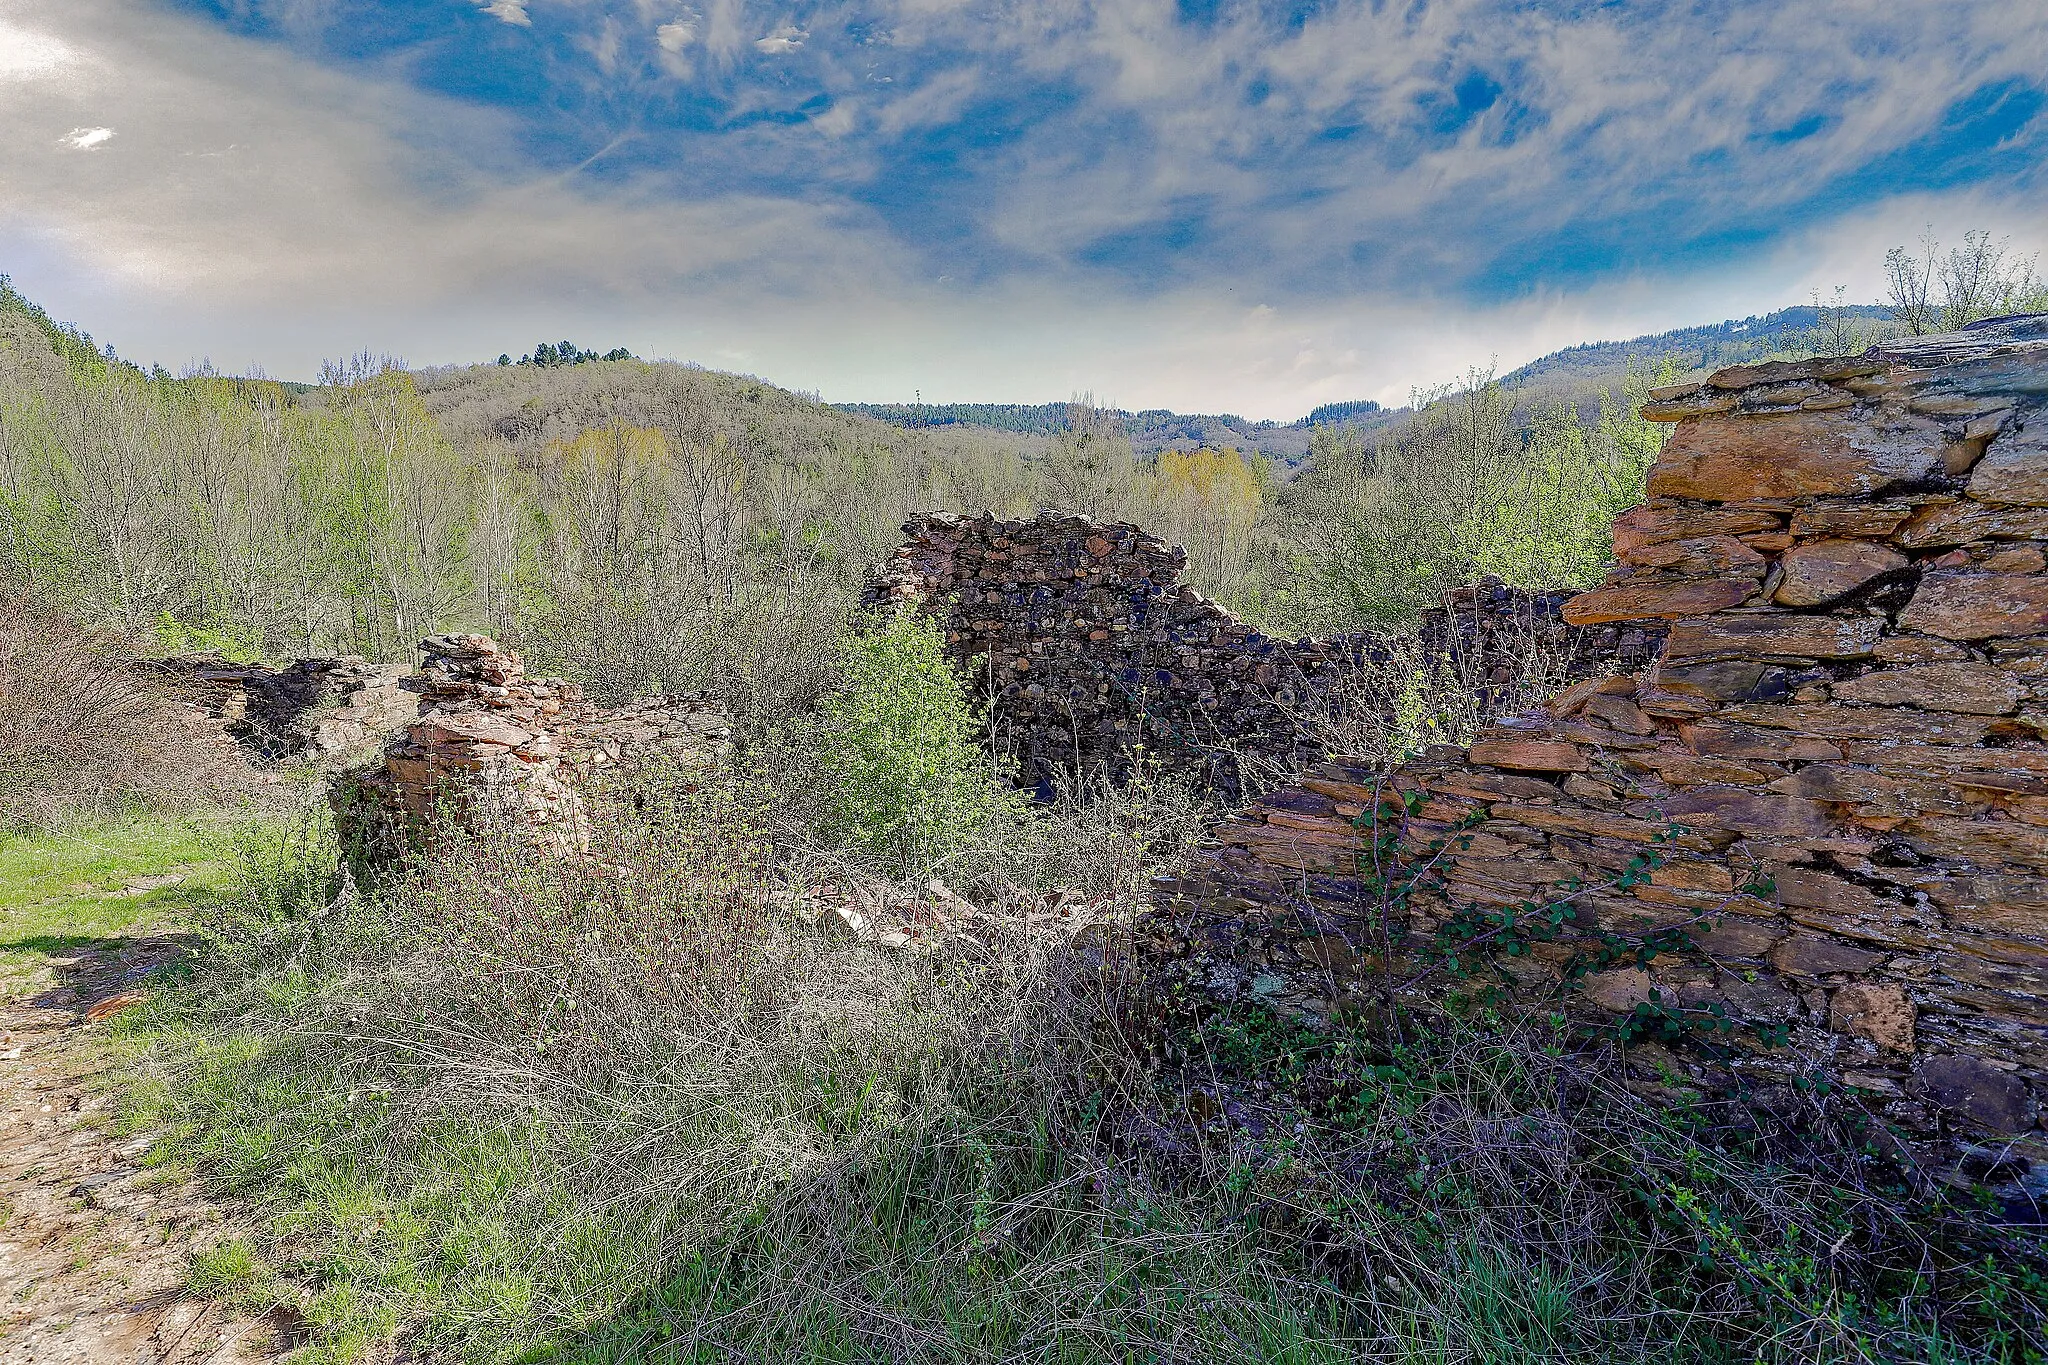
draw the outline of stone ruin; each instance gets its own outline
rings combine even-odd
[[[1048,797],[1061,771],[1102,767],[1121,777],[1140,752],[1170,769],[1191,772],[1227,798],[1241,794],[1251,765],[1291,772],[1323,756],[1314,712],[1363,667],[1393,658],[1394,638],[1373,633],[1301,641],[1268,637],[1179,581],[1187,553],[1133,526],[1046,511],[1023,521],[929,513],[904,526],[910,538],[868,588],[868,603],[922,609],[942,618],[949,657],[992,702],[995,742],[1015,758],[1023,784]],[[1493,581],[1459,590],[1443,608],[1424,615],[1415,644],[1423,656],[1444,660],[1477,688],[1505,693],[1533,653],[1551,656],[1567,677],[1603,674],[1649,661],[1662,634],[1656,622],[1574,627],[1559,614],[1568,594],[1530,594]]]
[[[279,671],[259,664],[234,664],[210,655],[154,660],[151,664],[258,762],[274,765],[307,764],[330,768],[356,760],[419,714],[421,697],[403,665],[374,665],[357,656],[302,659]]]
[[[1439,748],[1393,772],[1336,759],[1222,822],[1194,870],[1163,883],[1137,937],[1168,979],[1206,1007],[1257,1002],[1310,1019],[1398,999],[1425,1012],[1453,998],[1567,1013],[1596,1027],[1673,1043],[1649,1048],[1670,1085],[1773,1098],[1822,1081],[1914,1141],[1974,1142],[1980,1172],[2043,1171],[2048,1073],[2048,346],[2048,315],[1886,343],[1859,357],[1737,367],[1654,394],[1643,415],[1677,426],[1648,480],[1648,499],[1615,526],[1616,568],[1605,583],[1563,605],[1563,621],[1585,627],[1669,625],[1655,658],[1581,681],[1463,749]]]
[[[426,660],[417,678],[407,680],[422,696],[417,715],[394,734],[371,765],[337,774],[329,788],[343,847],[371,867],[399,862],[428,840],[439,821],[504,820],[559,856],[585,851],[590,833],[589,785],[598,774],[664,763],[685,774],[722,762],[730,750],[731,726],[720,704],[702,695],[647,697],[607,711],[586,701],[579,686],[554,678],[529,678],[518,655],[482,634],[455,634],[429,638],[419,645]]]

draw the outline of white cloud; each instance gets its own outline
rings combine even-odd
[[[0,22],[0,81],[13,79],[26,80],[50,76],[77,60],[73,49],[53,37]]]
[[[1018,0],[1021,38],[974,47],[981,6],[898,0],[899,48],[846,61],[831,110],[806,128],[764,125],[731,143],[766,172],[875,165],[893,138],[955,123],[1033,62],[1074,77],[1078,94],[1027,125],[995,174],[956,187],[975,246],[1001,233],[1002,270],[916,248],[859,202],[860,183],[811,177],[783,197],[724,189],[718,143],[693,143],[713,164],[703,176],[585,179],[526,167],[519,116],[406,88],[399,65],[323,67],[153,0],[0,0],[62,60],[62,80],[0,82],[0,261],[29,295],[135,357],[175,368],[206,353],[309,378],[322,357],[369,349],[429,363],[498,355],[548,335],[735,365],[832,399],[1047,400],[1090,389],[1118,403],[1292,419],[1323,400],[1391,401],[1496,359],[1504,370],[1555,347],[1765,311],[1841,282],[1870,299],[1884,248],[1934,223],[1947,239],[1984,225],[2027,252],[2048,247],[2038,187],[1906,196],[1850,214],[1816,214],[1807,233],[1728,265],[1613,275],[1597,286],[1476,307],[1424,269],[1382,282],[1333,276],[1320,292],[1276,287],[1288,262],[1315,264],[1362,240],[1406,263],[1470,251],[1474,235],[1553,230],[1622,185],[1650,208],[1679,204],[1669,186],[1688,158],[1740,140],[1715,120],[1761,125],[1799,86],[1777,65],[1749,75],[1710,66],[1682,90],[1663,74],[1680,62],[1594,29],[1508,35],[1525,71],[1514,93],[1547,112],[1520,141],[1449,138],[1400,170],[1246,107],[1246,73],[1229,74],[1227,38],[1155,25],[1135,0],[1116,25],[1073,0]],[[1301,127],[1404,117],[1459,49],[1425,6],[1380,30],[1324,28],[1253,50],[1276,100],[1313,113]],[[1852,166],[1924,125],[1966,81],[1936,35],[1913,50],[1936,74],[1893,88],[1891,47],[1878,43],[1846,64],[1891,110],[1809,161],[1729,166],[1729,200],[1786,166]],[[1181,201],[1200,202],[1222,235],[1138,286],[1077,254],[1104,233],[1157,221]],[[678,8],[646,0],[633,26],[707,81],[760,34],[737,0],[702,0],[688,57],[668,49],[655,22]],[[755,89],[845,57],[824,9],[772,37],[808,40],[802,62],[775,63]],[[67,138],[105,125],[121,129],[122,155],[72,157]],[[943,63],[878,67],[899,81],[881,88],[865,63],[942,50]],[[1460,26],[1491,10],[1480,0],[1442,0]],[[1143,38],[1160,51],[1128,63],[1119,54]],[[1817,71],[1833,40],[1797,49]],[[1886,0],[1886,13],[1919,14],[1919,0]],[[636,80],[629,40],[614,80]],[[1598,153],[1575,170],[1571,145]]]
[[[659,26],[656,31],[657,42],[664,51],[672,53],[680,52],[690,46],[697,36],[697,26],[694,19],[682,19]]]
[[[508,24],[525,27],[531,27],[531,20],[527,10],[528,0],[491,0],[483,7],[483,12],[499,19]]]
[[[769,35],[756,40],[755,47],[761,52],[772,55],[787,53],[800,48],[808,35],[802,30],[792,25],[782,25]]]
[[[58,140],[74,150],[87,151],[103,146],[115,136],[114,130],[106,127],[79,127],[73,129]]]

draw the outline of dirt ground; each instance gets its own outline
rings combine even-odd
[[[92,1362],[96,1365],[185,1365],[278,1360],[297,1342],[299,1320],[288,1306],[254,1317],[183,1292],[190,1257],[239,1233],[234,1211],[213,1205],[185,1180],[140,1165],[148,1138],[120,1139],[107,1131],[109,1100],[99,1085],[106,1065],[93,1035],[103,1026],[85,1019],[90,1006],[120,995],[177,949],[168,938],[101,939],[87,947],[57,947],[39,967],[7,984],[0,1018],[0,1286],[0,1365]]]

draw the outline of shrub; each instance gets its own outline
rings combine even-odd
[[[86,628],[26,597],[0,598],[0,829],[45,826],[69,817],[105,814],[125,805],[183,806],[229,794],[248,772],[223,739],[179,703],[118,636]]]
[[[943,655],[943,637],[934,625],[906,612],[848,643],[840,683],[821,702],[822,720],[814,735],[816,763],[824,782],[824,832],[876,858],[897,874],[916,874],[939,867],[993,827],[1017,822],[1023,810],[1023,800],[1001,781],[980,741],[982,726],[966,688]]]
[[[411,879],[356,901],[306,886],[299,858],[262,851],[249,860],[245,913],[197,966],[193,987],[168,1000],[162,1046],[170,1111],[129,1117],[182,1135],[213,1178],[283,1213],[274,1263],[323,1275],[316,1327],[334,1341],[407,1322],[424,1345],[500,1358],[617,1313],[631,1316],[694,1283],[683,1320],[769,1359],[779,1336],[835,1335],[846,1323],[802,1324],[805,1315],[907,1323],[922,1315],[891,1296],[934,1296],[961,1316],[962,1360],[1039,1322],[1087,1321],[1055,1332],[1088,1341],[1110,1313],[1150,1311],[1131,1289],[1072,1274],[1050,1287],[991,1278],[955,1258],[1002,1259],[1007,1199],[1045,1197],[1053,1233],[1085,1257],[1088,1188],[1062,1171],[1047,1129],[1082,1075],[1101,1083],[1104,1067],[1081,1062],[1091,1007],[1064,948],[996,924],[980,945],[930,955],[879,951],[799,919],[779,896],[749,797],[736,786],[690,793],[650,784],[598,826],[591,859],[541,859],[510,829],[443,842]],[[1131,1262],[1159,1259],[1141,1229],[1124,1237]],[[731,1321],[697,1309],[746,1289]]]

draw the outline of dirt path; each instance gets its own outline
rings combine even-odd
[[[176,950],[167,938],[131,938],[54,951],[44,967],[11,983],[0,1016],[0,1266],[0,1364],[90,1362],[94,1365],[189,1365],[277,1360],[290,1348],[299,1322],[288,1308],[253,1318],[183,1292],[191,1255],[236,1235],[233,1216],[203,1199],[188,1183],[138,1165],[147,1141],[112,1138],[102,1122],[107,1101],[94,1084],[101,1071],[85,1014],[90,1005],[121,993]]]

